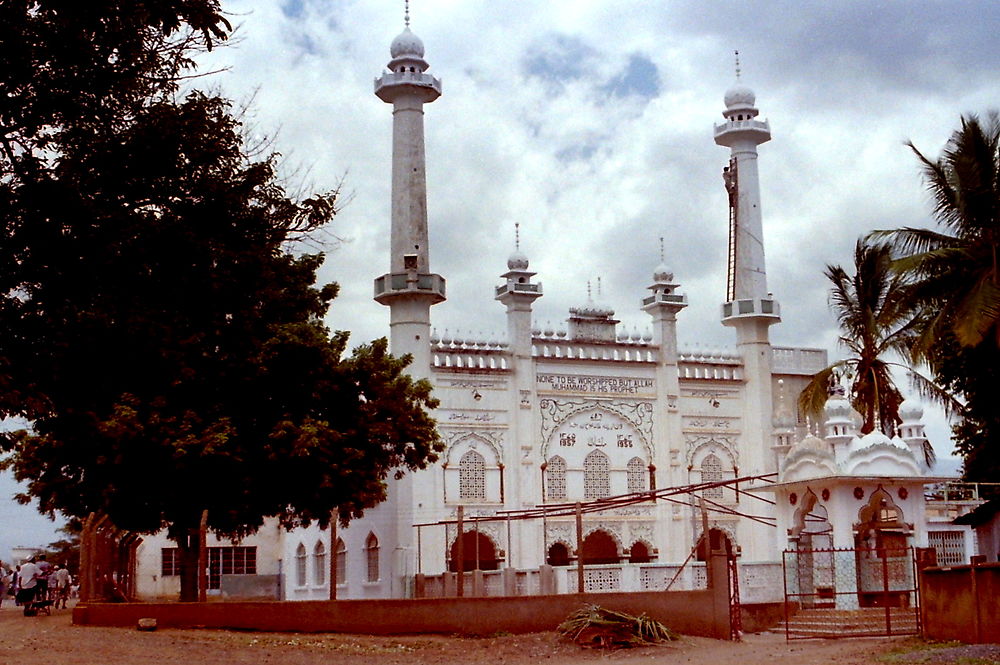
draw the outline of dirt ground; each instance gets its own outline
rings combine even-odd
[[[440,663],[478,665],[572,665],[596,662],[630,665],[646,664],[729,665],[860,665],[920,663],[958,665],[1000,664],[1000,646],[929,645],[912,638],[786,641],[782,635],[748,635],[740,644],[688,636],[664,645],[608,652],[581,648],[560,640],[555,633],[482,637],[422,636],[379,637],[335,634],[290,634],[164,629],[144,633],[134,629],[77,627],[71,624],[69,610],[55,610],[51,616],[24,618],[19,609],[5,601],[0,611],[0,664],[7,665],[252,665],[334,665],[363,663],[367,665],[427,665]]]

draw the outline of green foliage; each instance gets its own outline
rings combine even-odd
[[[800,395],[799,404],[804,411],[818,419],[821,415],[824,404],[840,377],[845,377],[850,382],[849,399],[853,408],[863,415],[862,434],[878,429],[891,436],[900,420],[898,413],[903,397],[892,376],[893,363],[888,358],[906,356],[912,336],[912,311],[906,302],[907,284],[903,278],[891,270],[892,255],[887,245],[865,243],[859,239],[855,247],[853,276],[839,265],[828,265],[825,274],[832,284],[830,303],[841,327],[840,343],[848,352],[849,356],[816,374]]]
[[[337,285],[314,285],[324,256],[291,254],[289,241],[319,229],[336,213],[336,191],[295,202],[277,181],[274,155],[250,160],[228,100],[198,92],[174,100],[177,77],[189,67],[193,35],[222,39],[227,26],[214,0],[162,0],[137,4],[107,0],[95,3],[4,3],[0,23],[31,55],[3,51],[9,95],[0,100],[3,145],[0,160],[0,416],[19,416],[31,421],[31,429],[5,435],[0,442],[10,468],[44,512],[82,517],[91,512],[105,513],[118,528],[147,533],[166,527],[182,549],[194,547],[190,534],[206,510],[210,529],[235,538],[254,531],[266,516],[276,516],[286,525],[329,521],[335,510],[344,522],[385,499],[385,478],[433,462],[441,445],[428,410],[436,406],[429,384],[404,374],[410,358],[392,358],[383,338],[347,354],[348,333],[329,331],[322,322]]]
[[[934,203],[934,214],[942,230],[907,228],[874,232],[871,236],[888,241],[900,255],[893,268],[912,282],[908,302],[918,313],[915,339],[911,349],[914,360],[924,362],[932,369],[935,383],[951,396],[940,399],[949,413],[962,419],[953,428],[958,452],[964,456],[967,480],[1000,481],[1000,462],[995,448],[1000,425],[995,406],[996,370],[1000,356],[1000,217],[1000,115],[994,112],[983,120],[973,115],[963,117],[938,160],[931,160],[910,144],[922,165],[926,184]],[[927,391],[930,396],[940,398],[943,394]]]

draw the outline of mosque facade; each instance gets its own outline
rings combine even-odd
[[[715,143],[730,150],[723,176],[729,195],[730,244],[726,301],[720,305],[720,323],[735,330],[735,346],[728,351],[679,350],[676,328],[688,303],[680,282],[665,264],[653,267],[647,294],[636,294],[636,307],[650,315],[651,334],[639,335],[619,329],[614,310],[592,299],[568,312],[565,328],[541,328],[532,318],[533,303],[545,293],[518,245],[499,274],[494,306],[506,308],[506,340],[462,339],[434,332],[432,308],[446,298],[446,279],[431,270],[428,238],[423,109],[442,94],[441,81],[428,73],[423,44],[408,28],[391,43],[388,67],[375,81],[375,94],[392,108],[393,139],[390,271],[374,279],[374,298],[389,309],[391,352],[412,355],[411,375],[430,380],[441,406],[434,412],[445,448],[436,464],[390,482],[388,500],[335,533],[313,527],[286,532],[268,528],[238,546],[258,547],[256,568],[221,572],[277,576],[282,599],[330,598],[333,580],[336,598],[395,598],[446,593],[458,570],[480,570],[521,593],[541,592],[540,570],[548,569],[552,591],[576,591],[579,583],[569,571],[581,557],[588,568],[587,590],[661,589],[685,561],[697,561],[702,538],[738,554],[747,575],[745,594],[764,596],[781,587],[781,550],[801,544],[852,547],[859,542],[859,516],[876,495],[890,497],[909,544],[927,546],[926,516],[921,506],[925,470],[919,451],[926,440],[916,406],[906,411],[907,423],[898,437],[858,437],[856,417],[844,400],[831,400],[824,431],[809,427],[796,408],[797,394],[828,361],[824,350],[772,346],[768,330],[782,320],[780,304],[767,288],[756,148],[771,138],[769,122],[759,118],[754,92],[739,83],[724,94],[723,121],[713,127]],[[173,584],[161,560],[161,578],[154,575],[163,544],[151,538],[140,550],[140,591],[149,596],[167,593]],[[829,528],[811,529],[805,517],[821,515]]]

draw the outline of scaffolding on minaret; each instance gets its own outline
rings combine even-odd
[[[738,213],[738,171],[736,156],[730,158],[729,166],[723,169],[723,175],[729,203],[729,233],[727,267],[727,290],[726,301],[732,301],[736,299],[736,264],[738,229],[739,224]]]

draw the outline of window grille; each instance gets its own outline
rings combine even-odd
[[[550,500],[565,500],[567,496],[566,489],[566,463],[564,459],[558,455],[548,460],[546,468],[546,498]]]
[[[219,589],[221,584],[221,575],[242,574],[256,575],[256,547],[232,547],[207,547],[207,559],[209,572],[208,589]],[[161,576],[181,575],[181,561],[179,548],[161,548]]]
[[[459,464],[459,498],[465,500],[485,500],[486,496],[485,487],[485,466],[483,457],[475,451],[470,450],[463,455]]]
[[[326,582],[326,571],[327,567],[326,558],[326,550],[322,541],[318,541],[315,546],[313,551],[314,567],[314,585],[324,585]]]
[[[173,547],[161,549],[161,576],[177,576],[181,574],[181,567],[180,552],[179,548]]]
[[[306,585],[307,581],[307,555],[305,546],[300,543],[297,548],[295,553],[296,561],[296,585],[301,587]]]
[[[377,537],[372,532],[367,536],[365,547],[367,566],[367,582],[376,582],[380,579],[379,572],[379,545]]]
[[[345,544],[343,540],[338,538],[336,545],[336,582],[338,585],[345,584],[347,579],[346,572],[346,565],[347,561]]]
[[[647,467],[641,458],[636,457],[631,459],[627,465],[627,480],[628,490],[630,493],[646,491]]]
[[[703,483],[709,483],[723,481],[722,462],[715,454],[708,454],[702,462],[702,475],[701,479]],[[723,498],[723,486],[713,487],[714,488],[705,489],[703,493],[706,498],[719,500]]]
[[[928,531],[928,544],[936,550],[938,566],[948,566],[961,565],[967,563],[965,549],[964,534],[959,531]]]
[[[610,496],[610,486],[609,457],[600,451],[596,450],[588,454],[584,461],[584,497],[589,500],[603,498]]]

